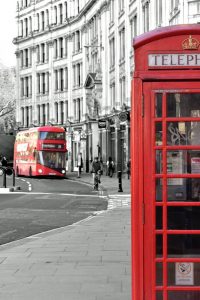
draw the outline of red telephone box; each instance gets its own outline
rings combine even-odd
[[[135,59],[135,70],[132,85],[132,112],[131,141],[132,177],[131,181],[132,191],[132,290],[133,300],[200,300],[200,294],[200,25],[178,25],[170,27],[160,28],[137,37],[134,41]]]

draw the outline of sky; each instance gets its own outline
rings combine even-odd
[[[16,66],[16,57],[15,55],[16,47],[12,42],[13,38],[17,36],[17,28],[15,16],[16,16],[16,12],[17,0],[3,0],[1,4],[0,15],[0,63],[8,67]]]

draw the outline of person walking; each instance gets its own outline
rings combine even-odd
[[[113,176],[114,168],[114,163],[112,159],[112,157],[109,157],[107,162],[107,166],[108,176],[112,177]]]
[[[83,166],[83,164],[82,153],[79,153],[78,156],[78,178],[82,177],[81,176],[81,170]]]
[[[131,171],[131,160],[129,159],[127,163],[127,173],[128,179],[130,179]]]
[[[91,172],[93,175],[93,179],[94,189],[95,187],[95,182],[96,176],[98,176],[98,180],[99,184],[101,181],[100,181],[102,169],[102,165],[100,161],[99,162],[98,157],[95,157],[94,160],[91,165]]]
[[[7,160],[5,156],[4,155],[1,161],[1,165],[5,167],[8,165]]]

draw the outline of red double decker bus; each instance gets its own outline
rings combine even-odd
[[[19,132],[16,137],[14,149],[14,166],[15,172],[17,176],[21,175],[28,176],[59,176],[64,177],[66,172],[66,143],[65,132],[64,128],[51,126],[45,126],[32,128],[31,129]]]

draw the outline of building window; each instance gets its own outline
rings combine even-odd
[[[38,32],[40,28],[40,24],[39,13],[37,13],[37,25],[36,23],[37,27],[36,29]]]
[[[55,103],[55,120],[57,124],[58,122],[58,103]]]
[[[64,4],[65,6],[65,19],[69,18],[68,17],[68,9],[66,0]]]
[[[20,63],[21,67],[22,68],[23,68],[24,62],[24,58],[23,51],[20,51],[20,56],[21,60],[20,58],[21,64]]]
[[[41,55],[42,53],[41,57],[42,55],[41,60],[43,64],[45,61],[45,44],[41,44]]]
[[[77,86],[80,87],[81,85],[81,65],[79,64],[77,64]]]
[[[29,32],[32,32],[32,17],[29,17]]]
[[[58,89],[58,70],[55,70],[55,74],[54,72],[55,78],[55,91],[59,90]]]
[[[179,0],[171,0],[171,11],[178,9],[179,4]]]
[[[47,8],[46,13],[46,20],[47,24],[45,25],[49,26],[49,10]]]
[[[115,65],[115,38],[113,37],[110,41],[109,45],[110,43],[110,68],[114,67]]]
[[[162,0],[156,0],[156,24],[157,26],[161,26],[162,22],[163,15],[162,6]]]
[[[60,90],[63,91],[64,91],[64,73],[63,69],[60,69]]]
[[[29,19],[25,18],[25,35],[27,38],[28,34],[28,20]]]
[[[57,24],[57,8],[58,7],[54,6],[54,24]]]
[[[28,62],[29,64],[28,57],[28,49],[25,49],[25,67],[28,67]]]
[[[44,31],[45,29],[45,22],[44,13],[42,10],[41,15],[41,30]]]
[[[79,52],[81,48],[80,37],[80,31],[77,31],[76,34],[77,41],[76,46],[76,50]]]
[[[59,54],[60,58],[63,58],[64,54],[63,43],[63,38],[59,38],[59,44],[60,56]]]
[[[114,22],[114,0],[111,0],[110,3],[110,23]]]
[[[64,122],[64,102],[62,101],[60,102],[60,106],[61,120],[61,124],[65,123]]]
[[[23,21],[20,21],[20,35],[18,36],[23,37]]]
[[[57,59],[58,55],[58,43],[56,39],[54,41],[54,59]]]
[[[130,21],[131,36],[131,45],[132,47],[133,38],[137,36],[137,13]]]
[[[120,47],[120,61],[124,60],[125,58],[125,28],[122,28],[119,33]]]
[[[82,111],[82,102],[80,98],[77,99],[76,98],[73,102],[74,110],[74,121],[79,122],[81,121]]]
[[[147,2],[149,1],[145,2],[142,9],[143,13],[143,28],[144,32],[150,31],[149,30],[149,2]]]
[[[45,73],[42,73],[42,94],[45,94],[46,86],[45,77]]]
[[[37,94],[40,94],[40,75],[38,72],[37,77]]]
[[[124,0],[118,0],[119,2],[119,13],[123,11],[124,11]]]
[[[59,8],[60,18],[60,24],[64,23],[63,22],[63,5],[61,4],[59,4]]]

